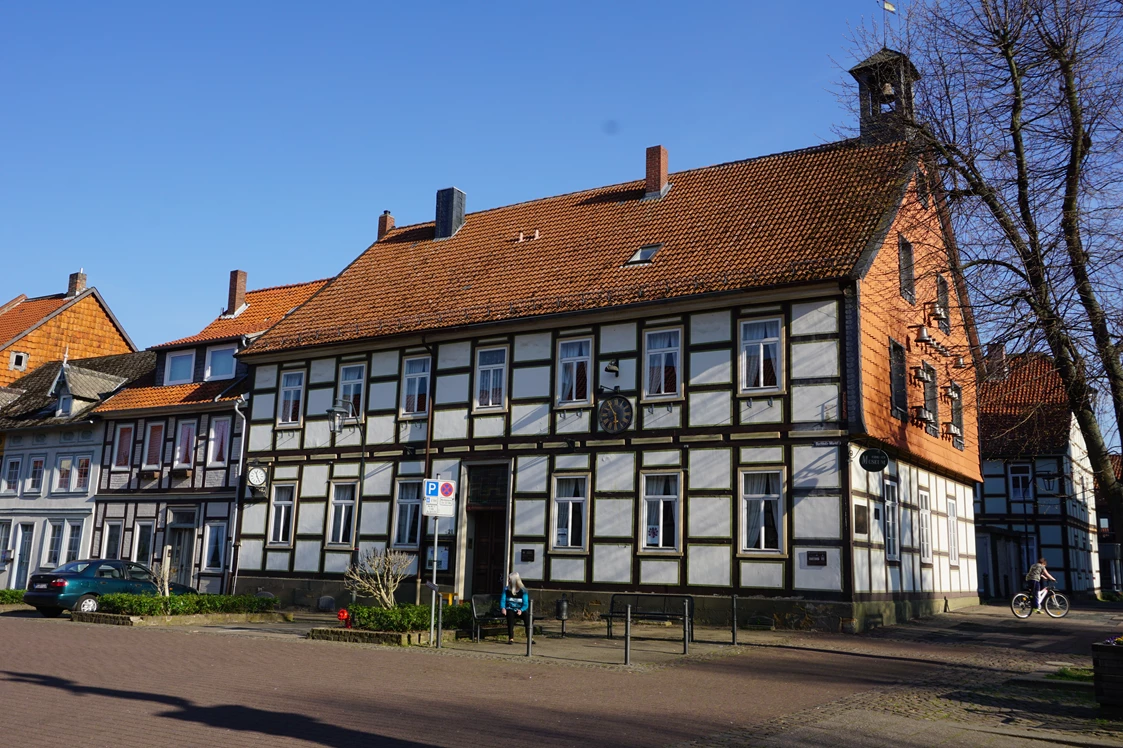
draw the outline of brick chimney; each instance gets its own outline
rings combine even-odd
[[[662,197],[669,187],[668,180],[668,156],[667,151],[662,145],[649,147],[646,151],[646,186],[645,199]]]
[[[379,217],[378,224],[377,241],[381,241],[395,226],[395,221],[389,210],[385,210]]]
[[[79,272],[70,274],[66,298],[72,298],[84,292],[87,286],[87,276],[82,268]]]
[[[466,196],[464,192],[454,187],[437,190],[436,198],[435,239],[445,239],[454,236],[464,224],[465,220]]]
[[[245,304],[247,273],[241,270],[233,270],[230,274],[228,303],[226,315],[235,315]]]
[[[1005,344],[1001,342],[993,342],[988,344],[985,357],[985,374],[987,379],[994,380],[1000,380],[1005,378],[1008,372],[1006,358]]]

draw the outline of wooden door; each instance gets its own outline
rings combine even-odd
[[[472,594],[498,594],[503,588],[505,575],[504,556],[506,536],[506,513],[502,511],[487,510],[474,512],[475,525],[473,541],[474,552],[473,559]]]

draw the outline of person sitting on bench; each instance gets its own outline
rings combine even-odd
[[[518,572],[512,572],[508,578],[508,583],[502,593],[500,601],[501,614],[507,618],[508,644],[514,644],[514,622],[520,617],[525,627],[528,639],[531,635],[528,616],[529,606],[529,596]]]

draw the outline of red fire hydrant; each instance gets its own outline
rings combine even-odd
[[[352,623],[349,612],[345,609],[339,609],[337,616],[338,620],[344,625],[344,627],[349,629],[352,628]]]

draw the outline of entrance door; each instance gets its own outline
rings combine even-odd
[[[473,514],[474,526],[472,537],[472,594],[498,594],[504,585],[506,568],[507,506],[510,469],[508,464],[467,466],[468,488],[466,509]]]
[[[33,536],[33,524],[21,524],[18,531],[17,540],[16,562],[13,589],[21,590],[26,588],[30,568]]]
[[[174,527],[170,529],[170,542],[171,548],[170,561],[171,581],[187,586],[191,586],[193,561],[193,554],[195,542],[195,528]]]

